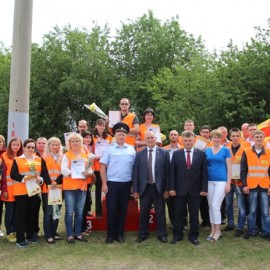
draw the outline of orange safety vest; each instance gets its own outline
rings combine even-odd
[[[233,153],[231,147],[229,149],[231,154],[231,158],[232,164],[239,164],[239,165],[241,164],[241,160],[244,150],[245,150],[243,146],[241,145],[237,152],[236,151],[235,156]],[[233,184],[237,186],[243,186],[243,184],[241,180],[239,179],[232,179],[231,182],[231,184]],[[240,170],[239,172],[239,177],[240,175]]]
[[[63,190],[75,190],[79,189],[87,191],[87,184],[92,182],[92,177],[87,177],[87,179],[76,179],[66,176],[64,176],[63,179]],[[65,154],[69,161],[69,168],[71,168],[71,161],[76,159],[75,155],[70,151],[69,151]],[[81,158],[85,160],[85,165],[87,165],[88,159],[88,155],[82,152],[81,153]]]
[[[130,127],[128,128],[133,128],[133,121],[136,115],[134,113],[130,113],[130,111],[124,118],[121,122],[122,122],[128,125]],[[135,146],[135,134],[127,134],[126,139],[126,143],[131,145],[134,146]]]
[[[28,160],[24,157],[16,157],[15,159],[17,163],[19,172],[19,174],[27,176],[27,175],[31,175],[32,173],[30,170],[29,166],[27,164]],[[27,191],[25,183],[24,183],[17,181],[14,180],[14,187],[13,185],[14,196],[22,195],[26,195],[28,194]],[[34,161],[38,163],[39,163],[39,165],[35,165],[35,168],[38,175],[40,175],[41,171],[41,158],[36,156],[35,156]]]
[[[265,149],[265,154],[263,154],[258,158],[256,153],[254,152],[252,148],[250,148],[245,150],[245,151],[247,158],[248,171],[247,176],[247,184],[248,188],[252,189],[257,187],[259,186],[262,188],[267,188],[267,190],[270,186],[270,180],[268,172],[270,164],[270,151],[269,149]]]
[[[96,171],[100,171],[100,164],[99,160],[94,159],[94,170]],[[93,141],[94,151],[95,154],[95,148],[97,143],[101,140],[103,140],[103,137],[102,139],[98,137],[93,137]],[[106,140],[108,144],[110,144],[112,140],[112,137],[109,135],[107,135],[106,139],[104,140]]]
[[[10,174],[11,169],[13,162],[14,159],[12,158],[13,159],[8,158],[7,154],[5,151],[2,156],[3,159],[5,163],[6,167],[6,177],[7,187],[8,199],[5,199],[2,191],[1,198],[2,201],[13,202],[15,201],[14,192],[13,188],[14,180],[11,179]]]
[[[42,158],[45,160],[47,168],[51,181],[54,182],[61,173],[61,164],[60,164],[56,161],[55,160],[52,156],[46,156]],[[46,183],[43,183],[42,189],[42,193],[48,193],[48,187]]]

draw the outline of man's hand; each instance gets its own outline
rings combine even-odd
[[[169,195],[172,196],[176,196],[176,191],[175,190],[171,190],[170,192],[169,190]]]
[[[249,188],[247,186],[243,188],[243,192],[246,194],[249,194]]]
[[[102,190],[106,195],[108,191],[108,188],[107,183],[103,184],[102,185]]]
[[[200,192],[200,196],[207,196],[207,192],[202,192],[204,191]]]

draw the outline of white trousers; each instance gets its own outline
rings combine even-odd
[[[225,190],[226,182],[218,181],[208,181],[208,194],[207,196],[209,208],[210,224],[221,224],[221,210],[220,212],[222,202],[225,196]]]

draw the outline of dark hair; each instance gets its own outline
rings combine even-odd
[[[90,145],[93,145],[93,137],[92,133],[86,130],[87,131],[82,132],[81,135],[83,138],[88,137],[86,136],[91,136],[91,141]]]
[[[145,109],[143,113],[143,117],[142,117],[145,122],[145,118],[146,114],[151,113],[155,118],[155,113],[153,109],[152,108],[149,108]]]
[[[22,141],[17,137],[13,137],[10,141],[7,147],[7,156],[9,159],[13,159],[14,158],[14,154],[11,148],[11,146],[12,142],[17,141],[19,141],[21,145],[18,151],[17,156],[18,156],[22,155],[23,151],[22,145]]]
[[[105,125],[105,129],[102,135],[102,138],[105,139],[107,138],[108,134],[106,130],[106,123],[104,119],[97,119],[95,125],[95,126],[101,124],[99,123],[104,123]],[[99,137],[99,134],[97,129],[96,127],[94,128],[93,137]]]
[[[23,147],[27,147],[25,146],[29,143],[34,143],[36,146],[36,143],[34,139],[30,138],[26,139],[23,143]]]
[[[241,135],[241,133],[240,129],[236,128],[231,128],[229,131],[229,136],[231,136],[231,133],[234,132],[239,132]]]
[[[208,129],[210,133],[211,131],[211,130],[210,126],[206,125],[203,125],[200,129],[201,132],[203,129]]]

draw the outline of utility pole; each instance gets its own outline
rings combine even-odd
[[[11,65],[10,88],[9,102],[8,125],[8,141],[14,136],[18,137],[23,141],[29,137],[29,107],[30,85],[30,76],[31,54],[32,19],[33,7],[33,0],[15,0],[14,11],[13,31],[12,52]]]

